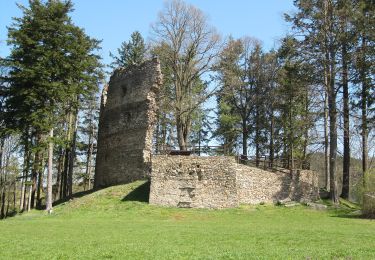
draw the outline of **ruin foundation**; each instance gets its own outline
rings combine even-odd
[[[271,172],[252,167],[247,166],[236,163],[234,157],[216,157],[154,156],[152,160],[152,165],[150,195],[150,204],[179,207],[208,208],[222,208],[235,207],[241,204],[274,203],[278,201],[291,200],[303,202],[314,201],[319,198],[318,177],[316,172],[304,170],[292,172]]]

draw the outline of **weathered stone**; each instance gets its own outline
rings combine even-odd
[[[306,205],[314,209],[319,210],[324,210],[328,208],[327,205],[316,203],[312,202],[308,202]]]
[[[318,177],[316,173],[311,171],[297,171],[292,173],[276,172],[271,172],[248,166],[237,164],[233,157],[160,156],[154,156],[152,160],[152,165],[150,199],[150,203],[160,205],[184,207],[209,208],[221,208],[232,207],[242,204],[274,203],[278,201],[296,201],[303,202],[314,201],[319,198],[318,191]]]
[[[257,204],[262,202],[267,203],[275,203],[278,201],[296,201],[301,202],[310,201],[314,201],[319,198],[318,191],[318,181],[316,172],[306,170],[296,171],[292,173],[279,171],[275,172],[266,171],[261,169],[244,165],[238,165],[237,170],[237,185],[240,203],[249,204]]]
[[[286,203],[283,205],[286,207],[293,207],[301,205],[300,203],[292,201],[290,201]]]
[[[156,118],[155,112],[157,108],[155,97],[160,87],[162,78],[160,69],[160,65],[157,59],[153,59],[152,61],[148,61],[139,66],[132,66],[126,69],[117,69],[111,77],[108,88],[108,93],[103,94],[99,125],[98,148],[96,163],[95,179],[94,184],[95,188],[118,184],[128,183],[136,180],[143,179],[149,176],[151,163],[152,139],[153,131]]]
[[[235,207],[239,205],[237,197],[236,182],[236,174],[235,161],[233,157],[208,157],[186,156],[167,156],[154,156],[152,160],[152,168],[150,194],[150,203],[158,205],[181,207],[206,208],[220,208]]]

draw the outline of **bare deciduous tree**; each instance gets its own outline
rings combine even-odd
[[[193,6],[178,0],[174,0],[166,3],[163,11],[159,13],[158,21],[151,27],[154,35],[153,41],[160,46],[164,46],[158,54],[165,66],[169,68],[171,75],[174,98],[173,103],[176,123],[178,143],[181,150],[186,150],[191,124],[191,115],[210,95],[206,89],[202,91],[197,95],[194,90],[202,75],[209,71],[214,60],[218,53],[220,38],[215,29],[208,24],[206,16],[198,9]]]

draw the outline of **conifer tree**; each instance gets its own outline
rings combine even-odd
[[[145,59],[146,51],[144,40],[140,32],[136,31],[131,34],[131,39],[128,43],[124,41],[121,45],[121,47],[117,49],[117,56],[111,53],[110,52],[110,56],[115,60],[111,63],[110,68],[114,69],[118,67],[122,67],[125,68],[132,65],[138,65],[142,63]]]
[[[10,68],[8,80],[10,86],[5,90],[6,100],[6,118],[8,125],[20,132],[25,136],[31,135],[31,140],[38,140],[31,143],[39,149],[48,150],[47,199],[46,209],[50,212],[52,208],[52,181],[53,145],[57,137],[53,135],[54,129],[62,119],[67,107],[72,106],[78,108],[80,99],[97,90],[97,82],[101,75],[99,57],[93,52],[99,48],[99,41],[92,39],[85,34],[83,30],[73,24],[69,15],[73,7],[71,1],[63,1],[51,0],[44,2],[37,0],[30,0],[29,7],[19,6],[24,14],[21,18],[14,18],[14,22],[8,29],[8,44],[12,46],[11,53],[7,59],[7,64]],[[33,160],[33,165],[41,162]]]

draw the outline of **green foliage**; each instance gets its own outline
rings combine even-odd
[[[212,130],[212,117],[209,116],[210,110],[211,109],[198,108],[194,111],[193,111],[191,119],[192,121],[190,136],[189,141],[193,146],[197,146],[199,145],[201,146],[208,145],[210,140],[210,136],[209,134]]]
[[[137,182],[131,184],[116,186],[98,191],[56,206],[53,214],[48,216],[45,212],[35,211],[0,222],[0,243],[1,257],[5,259],[15,258],[20,259],[32,258],[47,259],[53,258],[66,259],[112,258],[121,259],[198,259],[203,257],[210,259],[251,259],[255,258],[266,259],[372,259],[375,255],[373,244],[373,235],[375,231],[375,221],[350,217],[351,209],[318,211],[301,206],[287,208],[270,205],[242,206],[238,208],[219,210],[170,208],[153,206],[143,202],[123,199],[130,193],[137,190],[145,182]],[[32,236],[32,250],[30,250],[30,240]]]
[[[20,18],[14,18],[14,23],[8,28],[8,44],[12,47],[10,56],[6,60],[6,65],[10,68],[8,80],[9,86],[5,89],[6,103],[6,119],[9,126],[23,131],[30,127],[39,132],[46,132],[57,123],[61,114],[65,113],[65,107],[68,102],[76,107],[79,101],[76,97],[84,98],[97,90],[97,83],[101,76],[99,57],[94,53],[99,47],[99,41],[89,38],[82,29],[73,24],[68,14],[73,8],[71,1],[48,1],[44,3],[37,0],[32,0],[28,8],[19,5],[24,15]]]
[[[126,67],[134,65],[140,65],[145,59],[146,49],[142,35],[137,31],[136,31],[131,34],[131,40],[128,42],[123,42],[120,48],[117,48],[118,56],[115,55],[110,52],[110,56],[114,59],[110,66],[113,69],[120,67],[126,68]]]
[[[278,104],[278,109],[280,113],[282,128],[281,127],[285,140],[284,142],[288,151],[283,151],[287,154],[293,153],[293,158],[306,159],[306,147],[309,143],[308,132],[314,125],[314,123],[310,109],[311,92],[310,87],[312,83],[309,73],[312,73],[307,63],[304,62],[299,55],[299,48],[298,41],[294,38],[290,37],[286,37],[283,41],[278,53],[280,60],[280,68],[278,72],[278,80],[279,86],[277,90],[277,95],[279,99]]]
[[[215,136],[222,140],[226,146],[234,147],[241,134],[243,135],[242,142],[242,146],[247,146],[249,136],[254,117],[254,113],[256,113],[261,96],[256,96],[260,92],[256,92],[261,88],[261,77],[259,59],[261,55],[261,46],[256,40],[248,38],[244,38],[236,40],[231,39],[220,54],[220,58],[216,68],[218,75],[218,79],[220,86],[217,96],[218,112],[218,121],[217,119],[218,128],[216,131]],[[229,149],[233,152],[233,147]]]
[[[366,173],[365,171],[364,178],[362,175],[362,178],[358,179],[356,183],[353,186],[353,187],[352,191],[356,198],[358,198],[360,203],[362,204],[363,202],[363,195],[366,193],[375,193],[375,170],[373,169],[369,169]]]
[[[229,154],[234,154],[236,150],[234,150],[237,145],[238,136],[241,130],[239,129],[238,124],[241,120],[240,116],[234,112],[231,107],[226,101],[219,98],[218,101],[218,113],[217,124],[218,126],[214,133],[214,137],[218,138],[221,142],[227,146]]]

